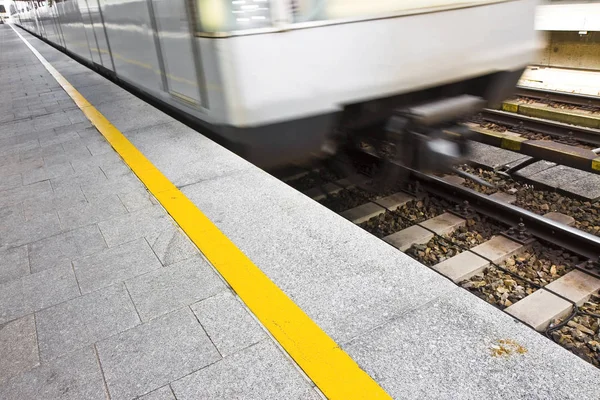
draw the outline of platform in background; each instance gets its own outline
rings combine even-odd
[[[545,67],[539,67],[531,66],[525,71],[519,82],[519,85],[528,87],[582,94],[596,96],[600,96],[600,72],[580,70]]]

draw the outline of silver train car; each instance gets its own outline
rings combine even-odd
[[[537,0],[160,0],[20,0],[5,2],[13,22],[87,61],[103,68],[129,84],[199,120],[250,160],[264,166],[271,166],[332,152],[344,139],[340,132],[357,131],[384,125],[396,115],[413,115],[413,130],[430,132],[433,126],[447,125],[484,106],[501,101],[511,93],[524,69],[532,60],[541,43],[533,28]],[[429,145],[429,151],[454,152]]]

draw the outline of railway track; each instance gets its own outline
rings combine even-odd
[[[519,114],[517,110],[507,111],[491,109],[486,109],[481,112],[477,121],[491,123],[507,130],[522,134],[531,139],[539,139],[544,137],[532,136],[530,134],[546,136],[553,139],[557,139],[563,143],[587,147],[591,145],[595,148],[600,147],[600,129],[538,117]],[[558,107],[554,109],[557,115],[561,113],[561,108],[566,108],[567,113],[570,107],[587,111],[591,110],[600,111],[600,97],[522,87],[517,87],[516,96],[526,99],[538,101],[543,104],[552,104]]]
[[[550,338],[594,365],[600,367],[600,204],[552,191],[540,189],[513,179],[510,174],[520,168],[502,172],[463,165],[460,170],[477,179],[473,180],[456,175],[438,177],[410,171],[408,185],[383,191],[376,191],[369,187],[373,166],[379,161],[375,153],[365,148],[359,156],[362,174],[351,176],[337,174],[328,168],[291,174],[283,178],[288,184],[420,262]],[[478,140],[532,156],[521,168],[539,159],[543,159],[598,173],[585,163],[598,157],[592,150],[600,146],[600,130],[588,128],[497,110],[484,110],[479,122],[495,124],[496,131],[503,127],[520,135],[481,134]],[[600,99],[519,88],[518,95],[545,101],[562,101],[575,106],[598,107]]]
[[[501,110],[485,109],[480,114],[480,120],[475,120],[477,123],[483,121],[495,124],[508,130],[518,133],[526,133],[528,132],[547,136],[551,138],[567,140],[569,144],[580,145],[592,145],[596,147],[600,147],[600,129],[588,128],[540,118],[531,117]]]
[[[600,298],[595,297],[600,289],[600,264],[595,262],[600,254],[600,237],[570,226],[578,222],[572,217],[547,210],[543,215],[512,204],[518,197],[509,189],[490,194],[482,193],[472,181],[470,188],[462,185],[467,181],[456,176],[434,177],[411,171],[410,185],[381,192],[368,190],[370,177],[364,174],[345,178],[325,169],[288,175],[283,180],[312,198],[471,292],[546,335],[594,365],[600,367],[600,341],[598,325],[600,321]],[[374,162],[374,155],[368,153],[364,156]]]
[[[525,97],[550,102],[554,102],[574,105],[577,106],[600,108],[600,97],[580,94],[563,92],[543,89],[517,86],[515,94],[520,97]]]

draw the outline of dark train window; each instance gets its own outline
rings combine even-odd
[[[6,13],[6,10],[4,5],[0,4],[0,13]]]

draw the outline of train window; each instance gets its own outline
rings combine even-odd
[[[390,15],[402,13],[443,8],[455,8],[482,3],[492,3],[501,1],[503,0],[482,0],[478,1],[468,0],[380,0],[376,1],[370,0],[292,0],[293,5],[292,9],[294,22],[303,22],[323,20],[369,17],[381,15]]]
[[[6,13],[6,10],[4,5],[0,4],[0,13]]]
[[[195,9],[197,26],[197,30],[201,33],[220,33],[260,28],[271,26],[271,12],[269,0],[196,0]]]

